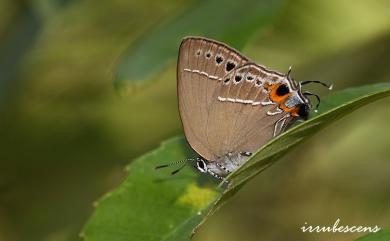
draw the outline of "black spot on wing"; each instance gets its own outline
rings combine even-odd
[[[279,86],[278,87],[276,90],[276,95],[281,96],[283,96],[289,93],[289,89],[287,85],[283,84]]]
[[[228,71],[228,72],[235,68],[235,66],[236,66],[234,62],[228,61],[226,65],[226,71]]]
[[[223,60],[224,59],[220,56],[216,56],[216,63],[219,65]]]

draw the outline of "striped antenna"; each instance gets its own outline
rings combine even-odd
[[[191,158],[187,158],[189,159],[186,159],[170,163],[161,165],[155,167],[155,170],[172,166],[174,166],[184,163],[183,165],[182,165],[177,169],[172,172],[171,171],[171,175],[174,175],[184,168],[188,163],[195,161],[195,159]]]
[[[329,85],[321,81],[303,81],[299,83],[302,85],[303,85],[311,83],[315,83],[320,84],[326,87],[330,90],[334,89],[333,88],[333,84]]]

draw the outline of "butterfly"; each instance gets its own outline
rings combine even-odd
[[[298,120],[304,121],[308,118],[311,106],[308,96],[315,96],[318,101],[317,108],[320,101],[319,96],[306,91],[302,93],[301,87],[305,84],[314,82],[319,83],[331,89],[328,85],[319,81],[311,81],[297,82],[290,77],[291,67],[286,75],[255,63],[234,49],[222,43],[202,37],[187,37],[182,40],[179,50],[177,65],[177,90],[180,115],[186,139],[190,146],[199,156],[195,161],[196,166],[199,171],[210,174],[218,179],[222,179],[241,165],[258,149]],[[170,164],[157,167],[158,168],[170,166]],[[182,169],[178,168],[173,174]],[[173,164],[182,163],[180,161]]]

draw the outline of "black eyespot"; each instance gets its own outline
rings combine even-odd
[[[259,86],[263,83],[258,79],[256,81],[256,85]]]
[[[228,83],[230,79],[228,78],[224,80],[224,83]]]
[[[249,75],[245,78],[250,81],[253,80],[253,77]]]
[[[221,56],[217,56],[216,59],[216,63],[219,64],[223,61],[223,58]]]
[[[203,161],[199,160],[198,162],[198,166],[202,169],[204,169],[205,166]]]
[[[235,66],[236,65],[232,62],[228,61],[226,65],[226,71],[228,71],[228,72],[232,70]]]
[[[242,77],[243,76],[237,75],[235,77],[235,82],[237,82],[237,83],[241,81]]]
[[[276,95],[281,96],[283,96],[289,93],[289,89],[288,86],[287,86],[283,84],[279,86],[276,90]]]
[[[302,119],[306,120],[308,119],[309,111],[309,106],[305,104],[300,104],[298,107],[298,114]]]
[[[210,52],[209,54],[208,52],[206,55],[206,58],[210,58],[211,56]]]
[[[198,56],[200,56],[201,52],[199,49],[196,54]]]

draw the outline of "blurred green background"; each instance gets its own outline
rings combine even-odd
[[[92,202],[120,183],[125,174],[122,169],[132,159],[156,147],[162,140],[182,132],[177,110],[175,68],[173,62],[143,85],[114,88],[113,79],[121,55],[129,46],[161,23],[170,20],[195,4],[195,0],[136,1],[116,0],[109,1],[43,0],[1,0],[0,8],[0,240],[14,241],[25,240],[33,241],[38,240],[50,241],[79,240],[78,234],[93,209]],[[389,97],[361,109],[317,135],[244,187],[228,204],[207,222],[195,239],[199,241],[224,240],[284,240],[345,241],[361,235],[356,233],[316,234],[302,233],[299,228],[306,222],[313,225],[332,225],[338,217],[342,224],[390,227],[390,133],[387,126],[390,122]],[[266,26],[258,29],[242,50],[250,58],[271,68],[284,72],[292,65],[294,78],[300,80],[319,80],[334,84],[336,89],[365,84],[390,81],[390,4],[387,0],[365,1],[330,0],[326,1],[280,1],[276,17]],[[311,85],[310,90],[326,96],[327,91]],[[224,11],[222,7],[209,11]]]

